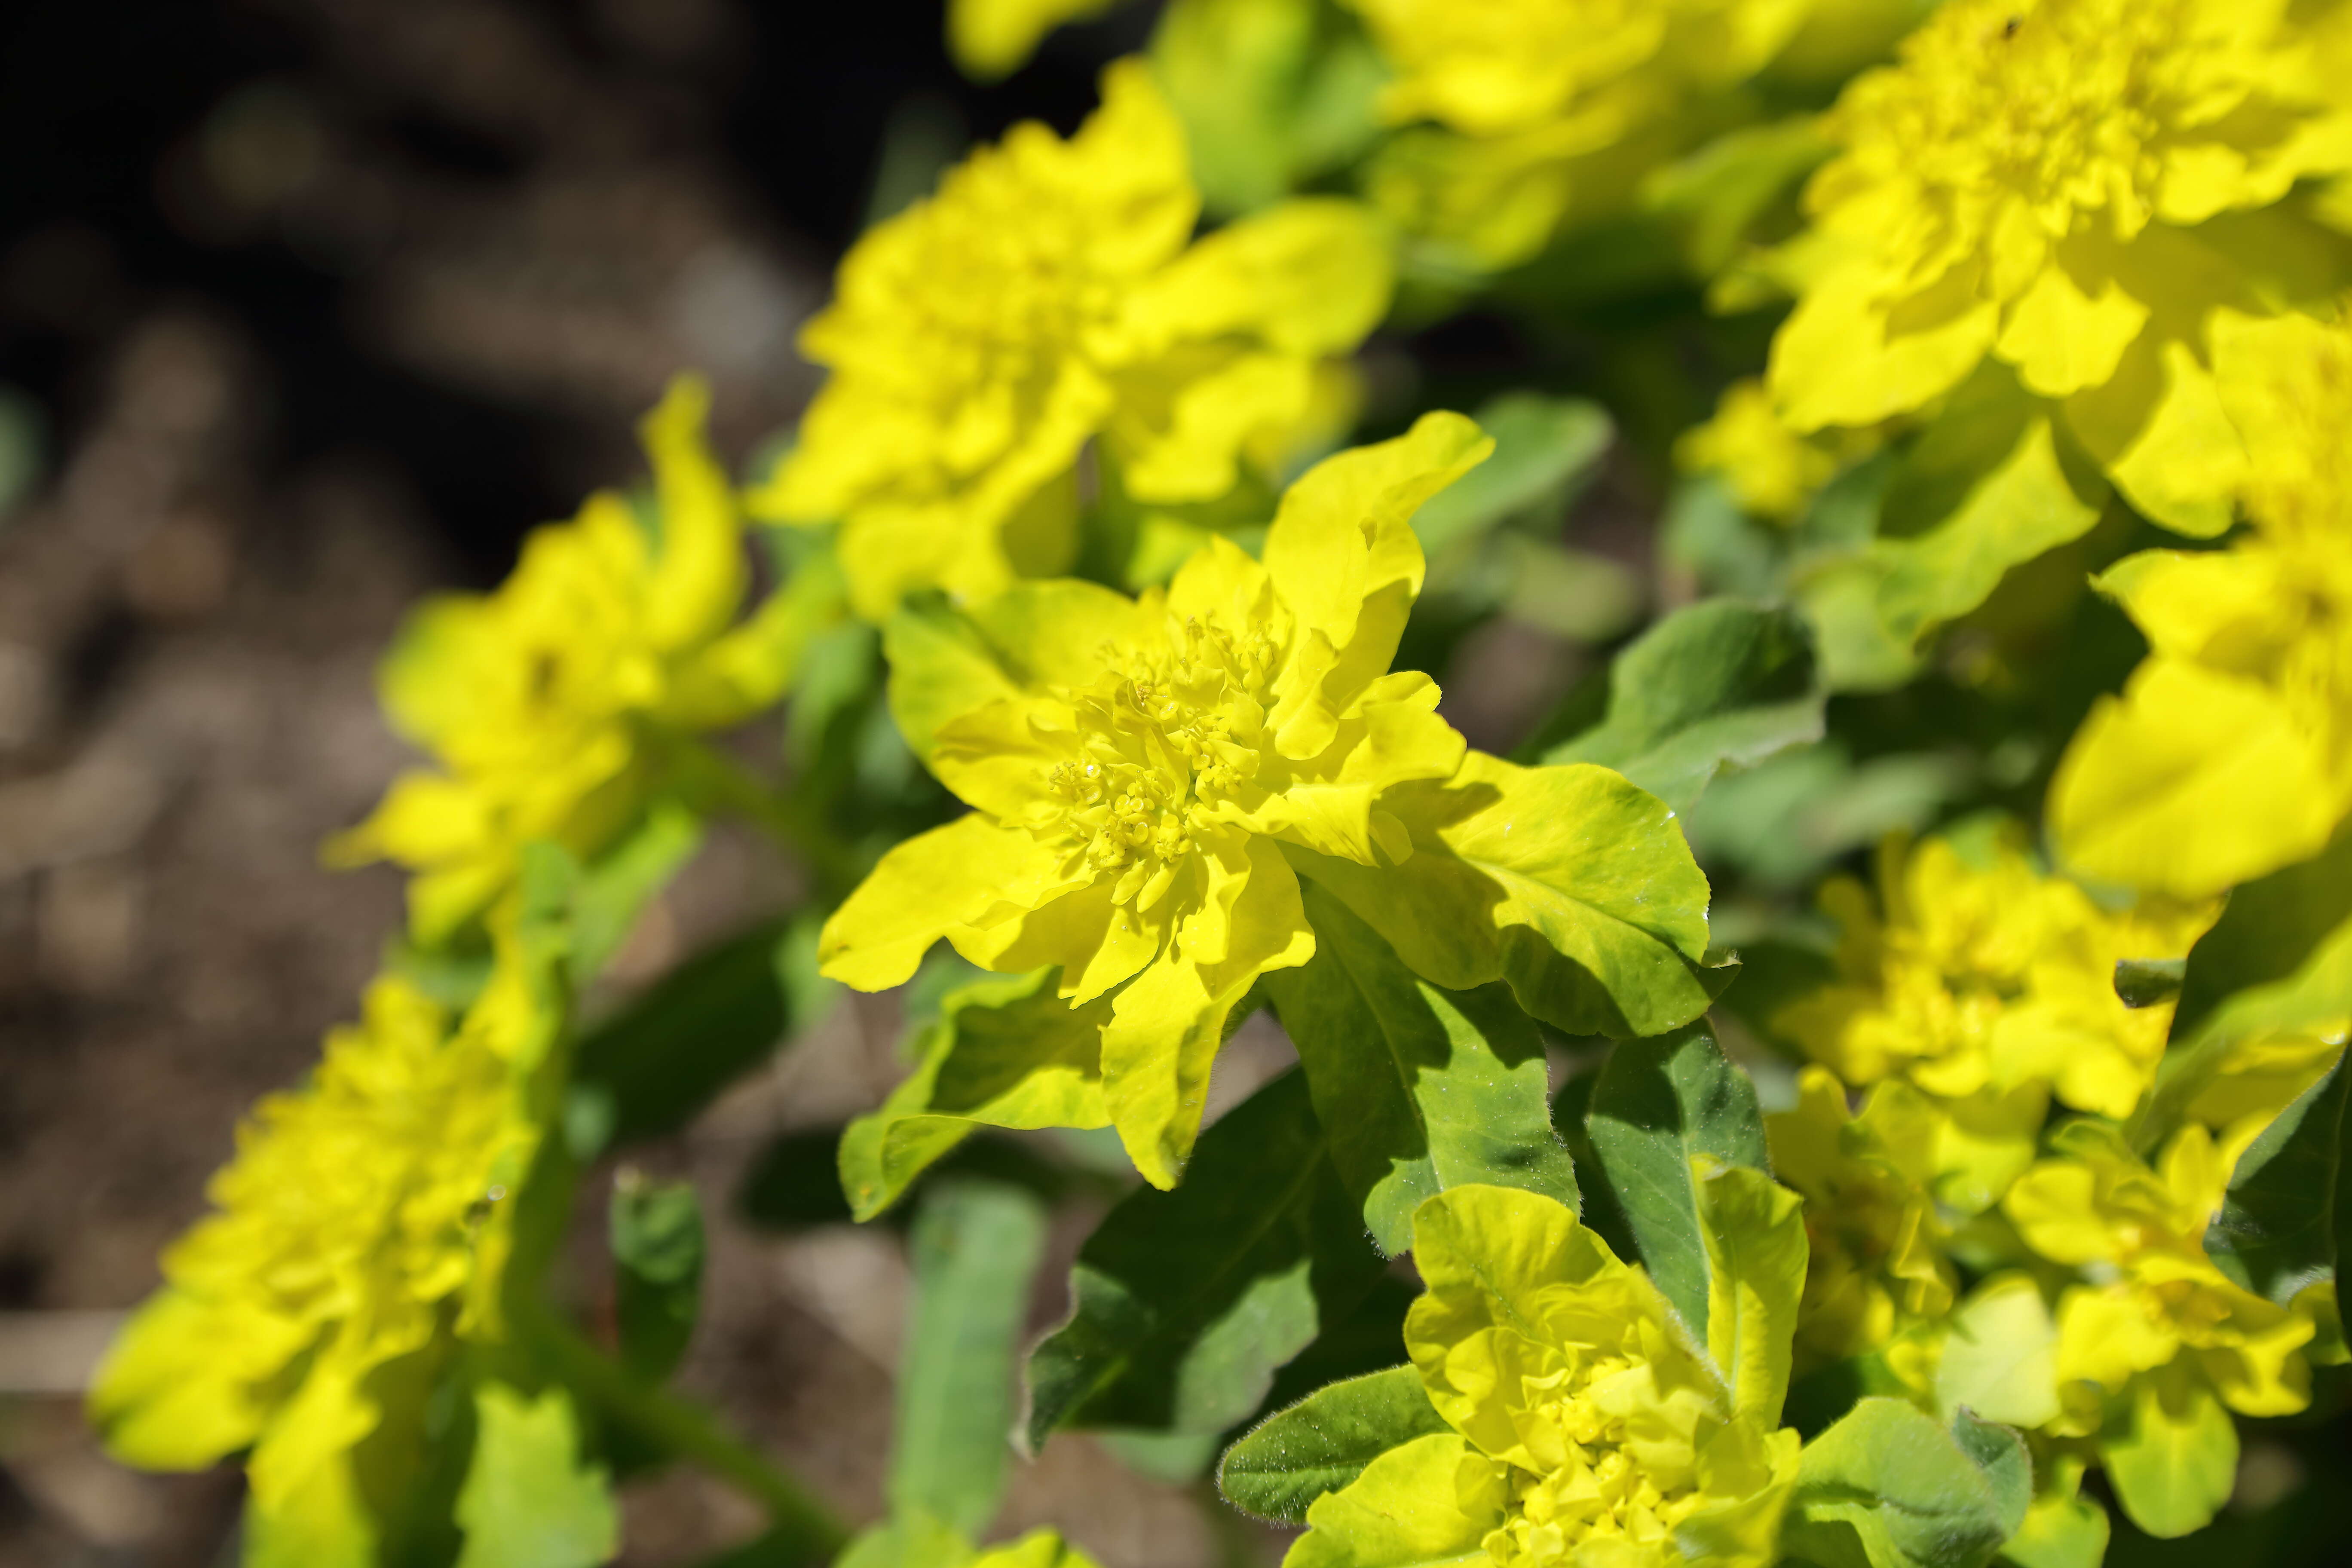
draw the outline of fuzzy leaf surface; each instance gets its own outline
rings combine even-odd
[[[1351,1485],[1377,1458],[1417,1438],[1448,1430],[1427,1398],[1418,1370],[1406,1364],[1332,1384],[1265,1420],[1225,1451],[1216,1474],[1222,1496],[1240,1510],[1269,1522],[1299,1526],[1317,1499]]]

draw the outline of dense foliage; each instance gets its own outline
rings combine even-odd
[[[2212,1552],[2294,1549],[2272,1496],[2240,1481],[2247,1443],[2320,1466],[2348,1360],[2336,1304],[2352,937],[2352,4],[2296,0],[1174,0],[1073,136],[1024,123],[859,240],[803,345],[830,376],[800,426],[732,479],[705,446],[706,393],[687,375],[644,424],[651,482],[534,534],[503,587],[420,606],[382,667],[386,713],[426,758],[327,854],[410,871],[409,927],[309,1083],[264,1101],[92,1392],[91,1415],[128,1463],[247,1466],[249,1564],[582,1568],[618,1551],[614,1482],[651,1465],[698,1463],[765,1505],[773,1529],[726,1562],[1052,1568],[1087,1560],[1050,1531],[986,1548],[1013,1454],[1080,1428],[1297,1536],[1289,1566],[2087,1568],[2206,1530]],[[704,1240],[697,1194],[620,1171],[583,1270],[583,1179],[809,1029],[845,987],[903,991],[907,1077],[838,1137],[837,1171],[779,1165],[760,1206],[806,1222],[908,1215],[915,1278],[887,1521],[851,1541],[823,1503],[666,1384],[693,1334]],[[580,1005],[638,914],[726,816],[774,834],[803,870],[804,899],[614,1006]],[[1585,651],[1584,676],[1481,751],[1428,670],[1496,681],[1495,627]],[[954,0],[948,34],[968,69],[996,76],[1105,0]],[[1015,1363],[1051,1205],[1099,1215],[1069,1275],[1069,1319]],[[1220,1049],[1255,1015],[1276,1021],[1298,1064],[1210,1117]],[[1653,526],[1639,571],[1569,541],[1593,491]],[[1444,346],[1465,322],[1511,345],[1467,368]],[[780,711],[781,755],[719,738]]]

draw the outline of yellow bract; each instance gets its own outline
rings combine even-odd
[[[1858,883],[1842,878],[1823,888],[1822,904],[1841,924],[1837,981],[1777,1012],[1771,1025],[1853,1087],[1900,1079],[1927,1094],[1940,1116],[1934,1163],[1938,1196],[1970,1213],[1988,1207],[2030,1159],[2052,1094],[2070,1108],[2117,1118],[2131,1113],[2163,1053],[2172,1006],[2126,1008],[2114,990],[2118,960],[2179,958],[2217,913],[2211,906],[2155,907],[2119,915],[2104,911],[2071,882],[2041,874],[2017,845],[2003,838],[1973,865],[1949,842],[1932,838],[1911,849],[1892,842],[1880,854],[1878,901]]]
[[[387,858],[413,870],[409,911],[415,938],[434,945],[488,907],[513,882],[523,844],[548,839],[591,858],[633,824],[660,784],[670,738],[738,722],[780,696],[808,625],[806,606],[789,594],[774,595],[753,619],[737,626],[747,581],[733,490],[702,439],[709,396],[700,382],[682,377],[641,429],[655,470],[656,516],[644,519],[620,495],[597,493],[573,521],[535,531],[511,576],[495,594],[443,595],[416,611],[380,670],[383,701],[397,729],[433,756],[436,768],[404,773],[366,821],[329,843],[329,861],[344,866]]]
[[[2044,1258],[2110,1281],[2068,1287],[2060,1303],[2057,1363],[2071,1430],[2095,1431],[2103,1401],[2123,1393],[2135,1377],[2183,1363],[2232,1410],[2253,1416],[2292,1414],[2309,1403],[2309,1370],[2301,1350],[2314,1331],[2311,1319],[2251,1293],[2222,1275],[2203,1249],[2206,1228],[2220,1209],[2240,1146],[2219,1147],[2205,1128],[2191,1125],[2175,1137],[2154,1171],[2140,1163],[2112,1131],[2084,1124],[2059,1135],[2064,1156],[2038,1163],[2016,1183],[2003,1205],[2027,1245]]]
[[[1425,675],[1387,673],[1424,566],[1408,520],[1422,500],[1483,458],[1493,445],[1460,415],[1428,415],[1406,437],[1328,460],[1291,488],[1268,534],[1263,565],[1220,538],[1191,559],[1169,588],[1135,599],[1073,580],[1020,585],[980,611],[1029,679],[1016,685],[993,668],[961,692],[929,684],[908,700],[936,706],[930,765],[975,813],[896,847],[826,924],[820,946],[825,974],[867,990],[904,982],[930,944],[945,937],[972,962],[1004,972],[1059,965],[1062,994],[1079,1005],[1120,986],[1101,1043],[1105,1101],[1140,1172],[1169,1185],[1190,1151],[1224,1017],[1261,972],[1305,963],[1315,949],[1284,843],[1378,867],[1413,853],[1404,827],[1378,805],[1390,784],[1451,777],[1465,755],[1463,739],[1433,711],[1439,691]]]
[[[1064,23],[1086,20],[1110,9],[1118,0],[949,0],[946,36],[955,60],[967,75],[987,81],[1006,76],[1025,63],[1046,35]]]
[[[492,1337],[499,1331],[498,1290],[519,1186],[538,1140],[523,1087],[551,1037],[525,972],[509,953],[461,1025],[404,979],[380,978],[367,994],[360,1024],[332,1031],[310,1084],[262,1100],[239,1133],[237,1154],[209,1189],[215,1209],[163,1255],[164,1286],[134,1316],[96,1377],[89,1408],[112,1454],[152,1468],[198,1468],[247,1447],[254,1512],[276,1538],[319,1546],[308,1561],[341,1561],[318,1542],[362,1528],[351,1455],[382,1420],[385,1368],[448,1349],[450,1334]]]
[[[2330,100],[2308,30],[2281,0],[1954,0],[1905,43],[1899,63],[1854,80],[1826,121],[1843,153],[1815,176],[1806,198],[1815,226],[1793,252],[1803,299],[1774,342],[1769,384],[1796,428],[1866,425],[1920,408],[1959,384],[1988,353],[2010,363],[2031,392],[2062,401],[2069,426],[2142,511],[2187,532],[2221,532],[2246,458],[2214,391],[2210,335],[2217,325],[2323,297],[2346,266],[2342,237],[2308,216],[2295,182],[2352,169],[2352,115]]]
[[[1693,127],[1677,120],[1697,97],[1750,77],[1785,44],[1804,18],[1808,0],[1351,0],[1397,74],[1382,97],[1382,110],[1394,123],[1433,121],[1438,128],[1410,132],[1391,148],[1373,174],[1377,199],[1411,229],[1457,243],[1484,266],[1508,266],[1536,252],[1566,217],[1601,216],[1629,204],[1642,178],[1689,142]]]
[[[2256,460],[2244,494],[2253,530],[2224,552],[2150,552],[2126,559],[2100,580],[2147,637],[2152,653],[2119,698],[2104,700],[2084,725],[2053,784],[2049,819],[2067,862],[2102,879],[2193,896],[2216,892],[2315,854],[2352,809],[2352,467],[2343,435],[2352,417],[2352,331],[2292,318],[2242,327],[2221,337],[2222,394]]]
[[[1028,123],[946,175],[936,196],[875,227],[842,263],[835,302],[803,331],[803,352],[835,373],[803,419],[799,446],[749,503],[760,516],[798,523],[843,522],[838,546],[859,612],[878,620],[911,588],[934,585],[974,602],[1020,578],[1066,572],[1074,560],[1079,458],[1091,440],[1122,493],[1144,503],[1208,502],[1232,490],[1246,467],[1268,468],[1323,411],[1322,363],[1354,347],[1386,311],[1392,275],[1387,240],[1362,206],[1333,198],[1290,201],[1191,244],[1199,208],[1180,124],[1139,60],[1107,71],[1101,108],[1070,141]]]
[[[1793,1110],[1765,1118],[1774,1167],[1780,1179],[1803,1194],[1810,1251],[1797,1343],[1813,1361],[1835,1361],[1881,1348],[1907,1326],[1943,1316],[1952,1308],[1957,1278],[1938,1249],[1949,1237],[1930,1195],[1941,1113],[1929,1100],[1898,1079],[1880,1082],[1871,1092],[1859,1117],[1849,1111],[1844,1086],[1822,1067],[1807,1067],[1800,1075],[1800,1100]]]

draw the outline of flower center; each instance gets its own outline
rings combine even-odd
[[[1606,1409],[1593,1384],[1635,1370],[1623,1357],[1598,1361],[1578,1380],[1575,1391],[1551,1403],[1546,1412],[1562,1437],[1567,1461],[1546,1475],[1513,1471],[1508,1517],[1482,1543],[1498,1568],[1546,1568],[1567,1562],[1583,1542],[1595,1538],[1621,1538],[1641,1546],[1670,1542],[1674,1530],[1701,1501],[1695,1473],[1685,1466],[1677,1471],[1639,1461],[1624,1448],[1629,1435],[1624,1415]]]
[[[1266,700],[1279,650],[1263,629],[1241,635],[1193,619],[1174,629],[1166,645],[1150,647],[1104,647],[1105,675],[1089,687],[1061,692],[1076,714],[1074,754],[1046,770],[1047,788],[1062,802],[1055,828],[1098,876],[1116,878],[1115,900],[1151,904],[1193,849],[1196,830],[1206,825],[1208,808],[1251,786],[1265,757]]]
[[[1906,47],[1899,67],[1864,79],[1835,114],[1837,127],[1864,172],[1913,184],[1926,202],[1916,240],[1936,252],[1980,246],[1989,237],[1998,205],[2016,201],[2050,238],[2065,235],[2081,214],[2104,210],[2117,237],[2134,236],[2149,220],[2168,144],[2205,133],[2233,107],[2261,91],[2264,53],[2198,35],[2191,7],[2178,0],[1967,0],[1944,8]]]

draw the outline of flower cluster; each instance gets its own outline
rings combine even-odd
[[[2174,1370],[2242,1415],[2292,1415],[2309,1403],[2309,1370],[2300,1352],[2314,1331],[2309,1319],[2253,1294],[2223,1275],[2205,1253],[2204,1234],[2221,1209],[2237,1149],[2218,1147],[2205,1128],[2192,1125],[2176,1136],[2153,1169],[2136,1156],[2113,1130],[2091,1121],[2063,1128],[2052,1140],[2056,1157],[2036,1163],[2005,1196],[2003,1210],[2038,1256],[2086,1272],[2085,1281],[2068,1285],[2059,1300],[2057,1371],[2068,1412],[2055,1426],[2079,1432],[2096,1432],[2106,1399],[2133,1397]]]
[[[2352,258],[2338,233],[2314,213],[2296,183],[2352,170],[2352,109],[2331,95],[2313,26],[2284,5],[2218,0],[1955,0],[1903,43],[1899,63],[1864,74],[1849,86],[1825,123],[1840,151],[1806,191],[1812,225],[1787,258],[1801,300],[1773,344],[1769,384],[1795,429],[1866,426],[1919,410],[1957,387],[1989,356],[2009,367],[2030,393],[2060,402],[2068,426],[2142,512],[2200,536],[2221,532],[2247,462],[2215,388],[2214,334],[2235,319],[2271,316]]]
[[[1598,769],[1523,769],[1475,754],[1434,710],[1440,692],[1427,676],[1388,669],[1425,570],[1411,514],[1492,447],[1467,419],[1440,413],[1398,439],[1326,460],[1286,492],[1258,562],[1220,538],[1192,557],[1169,587],[1134,598],[1074,580],[1016,584],[969,616],[969,630],[925,653],[909,628],[894,637],[895,705],[929,765],[974,812],[894,847],[826,924],[820,948],[825,974],[866,990],[898,984],[943,938],[971,962],[1006,973],[1052,966],[1073,1009],[1112,996],[1099,1067],[1108,1114],[1143,1174],[1171,1185],[1192,1146],[1224,1020],[1263,973],[1304,964],[1316,951],[1297,878],[1318,879],[1439,984],[1465,987],[1500,978],[1535,989],[1542,960],[1512,958],[1512,931],[1542,931],[1541,889],[1589,853],[1587,835],[1613,820],[1626,856],[1654,854],[1678,897],[1623,913],[1672,975],[1704,953],[1704,886],[1656,802]],[[1479,867],[1481,859],[1530,888],[1514,901]],[[1547,931],[1538,940],[1572,948],[1576,938]]]
[[[1070,141],[1027,123],[950,173],[936,195],[875,227],[843,262],[835,301],[803,331],[803,352],[834,374],[803,420],[798,446],[748,503],[760,515],[798,524],[841,523],[838,549],[860,614],[881,619],[908,590],[933,586],[975,603],[1023,578],[1064,574],[1076,563],[1082,482],[1111,487],[1147,507],[1219,501],[1250,473],[1265,474],[1325,418],[1328,360],[1353,349],[1386,310],[1391,281],[1388,244],[1372,215],[1352,202],[1319,197],[1282,204],[1192,243],[1199,207],[1181,126],[1140,62],[1122,62],[1105,74],[1102,106]]]
[[[1939,1196],[1970,1213],[1990,1206],[2030,1159],[2051,1101],[2117,1119],[2129,1114],[2152,1079],[2163,1051],[2171,1009],[2165,1004],[2132,1009],[2115,992],[2118,961],[2179,959],[2216,912],[2205,905],[2105,912],[2074,883],[2040,872],[2014,841],[2000,837],[1964,848],[1945,837],[1882,852],[1876,897],[1853,879],[1835,879],[1822,891],[1822,907],[1840,925],[1836,980],[1780,1009],[1770,1026],[1851,1087],[1907,1082],[1934,1108],[1933,1181]]]
[[[734,725],[778,699],[824,606],[787,593],[770,596],[754,617],[741,619],[748,574],[733,489],[703,442],[709,394],[698,380],[682,377],[642,427],[656,482],[645,505],[609,491],[592,496],[575,521],[534,531],[509,579],[491,595],[450,595],[426,602],[404,626],[380,674],[385,710],[396,726],[437,764],[404,774],[368,819],[329,844],[330,863],[351,865],[387,858],[409,869],[412,932],[423,945],[439,945],[489,908],[513,885],[523,845],[543,839],[591,858],[619,838],[662,792],[680,788],[693,733]]]
[[[1412,1518],[1436,1548],[1424,1561],[1462,1561],[1480,1549],[1497,1568],[1543,1568],[1597,1562],[1654,1568],[1690,1560],[1748,1568],[1775,1562],[1778,1525],[1796,1473],[1797,1433],[1771,1430],[1771,1415],[1738,1411],[1719,1369],[1695,1344],[1641,1268],[1624,1264],[1564,1205],[1530,1193],[1471,1185],[1427,1201],[1415,1216],[1415,1259],[1428,1288],[1408,1313],[1405,1343],[1433,1406],[1450,1430],[1395,1448],[1309,1510],[1310,1531],[1285,1560],[1289,1568],[1323,1568],[1366,1561],[1358,1544],[1379,1539],[1381,1518]]]
[[[517,1196],[541,1131],[529,1100],[530,1077],[550,1045],[552,1026],[519,950],[505,942],[499,972],[461,1020],[403,979],[380,978],[366,994],[361,1022],[330,1034],[321,1062],[305,1088],[262,1100],[239,1133],[237,1154],[210,1188],[215,1209],[163,1256],[164,1287],[138,1311],[99,1373],[90,1407],[111,1451],[128,1462],[163,1469],[200,1468],[249,1447],[253,1530],[285,1561],[362,1562],[377,1542],[359,1492],[362,1449],[417,1439],[392,1428],[417,1420],[416,1399],[464,1339],[496,1339],[501,1331],[501,1273],[510,1244]]]

